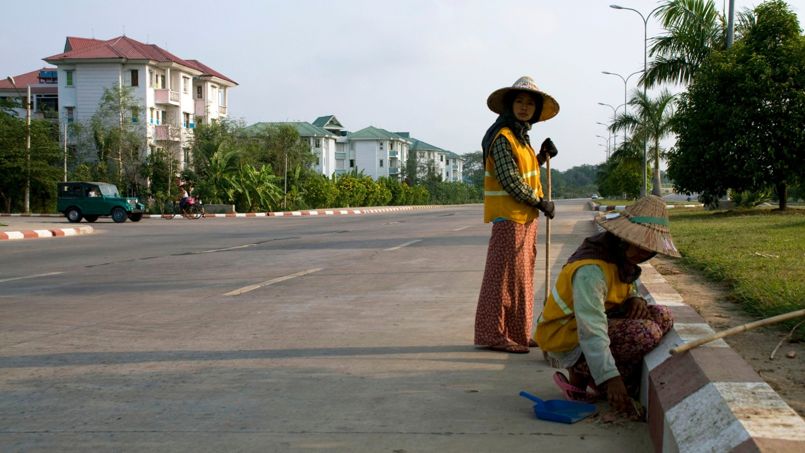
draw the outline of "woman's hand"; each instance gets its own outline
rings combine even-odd
[[[630,297],[625,303],[625,311],[627,319],[651,319],[650,314],[647,303],[642,297]]]
[[[613,410],[620,413],[631,416],[635,413],[635,409],[626,389],[625,385],[621,376],[617,376],[606,381],[608,402]]]

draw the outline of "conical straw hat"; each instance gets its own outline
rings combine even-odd
[[[553,97],[538,88],[532,77],[522,76],[510,87],[501,88],[495,91],[488,97],[487,102],[488,107],[494,112],[500,114],[504,114],[504,99],[507,93],[514,91],[521,91],[530,93],[542,97],[543,101],[542,110],[539,117],[535,122],[548,120],[556,115],[559,111],[559,104]]]
[[[629,206],[621,213],[615,213],[599,216],[595,221],[603,228],[627,242],[642,248],[648,250],[674,257],[681,257],[673,242],[669,228],[669,222],[665,203],[660,197],[649,195],[638,199],[633,205]]]

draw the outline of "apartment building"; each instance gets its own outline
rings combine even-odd
[[[140,126],[143,134],[143,153],[147,154],[158,150],[165,150],[180,162],[180,167],[185,168],[189,164],[194,125],[219,120],[228,116],[228,90],[237,86],[236,82],[197,60],[185,60],[153,44],[145,44],[123,35],[109,40],[101,40],[67,36],[63,52],[43,59],[56,67],[58,84],[58,120],[68,123],[88,121],[94,115],[105,89],[130,86],[133,95],[140,103],[139,113],[132,112],[124,119]]]
[[[347,151],[345,158],[354,161],[354,168],[375,179],[382,177],[392,177],[399,178],[403,171],[408,155],[410,142],[398,134],[372,126],[360,130],[346,135]]]
[[[26,114],[27,92],[30,87],[32,101],[31,114],[33,119],[49,119],[54,120],[58,118],[58,73],[55,67],[45,67],[30,72],[9,77],[0,81],[0,99],[16,100],[20,107],[12,110],[18,117],[25,118]]]

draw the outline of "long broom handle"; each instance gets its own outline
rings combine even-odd
[[[546,260],[545,279],[544,302],[547,302],[550,289],[549,287],[551,270],[550,265],[551,230],[551,225],[550,218],[546,215],[546,247],[545,254]],[[546,152],[547,189],[547,200],[551,202],[552,185],[551,180],[550,159],[550,155]]]
[[[670,350],[670,354],[674,355],[679,353],[684,352],[715,340],[738,333],[764,326],[799,317],[805,315],[805,309],[801,309],[795,311],[748,323],[725,330],[696,340],[679,346]]]

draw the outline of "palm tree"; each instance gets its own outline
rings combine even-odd
[[[648,154],[653,161],[653,185],[652,194],[661,196],[661,185],[659,165],[663,152],[660,146],[660,141],[672,132],[671,126],[675,96],[665,89],[654,99],[650,98],[640,90],[636,90],[629,104],[632,108],[630,112],[623,113],[616,117],[609,129],[614,133],[621,130],[631,133],[631,139],[639,144],[644,141],[650,144]]]
[[[725,17],[716,10],[713,0],[668,0],[658,11],[663,26],[668,33],[654,38],[649,53],[653,59],[642,81],[649,87],[664,83],[689,83],[696,71],[713,49],[721,50],[725,48]]]

